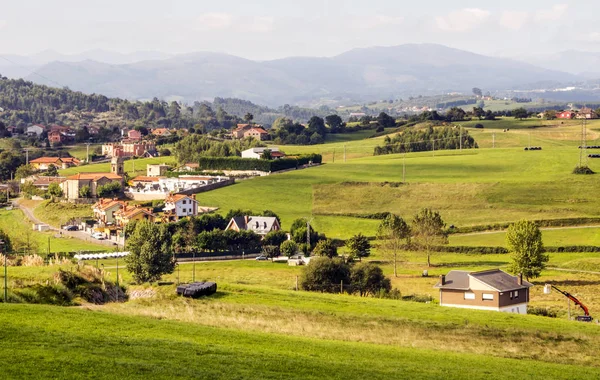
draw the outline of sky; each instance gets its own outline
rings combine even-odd
[[[545,54],[559,50],[600,51],[600,24],[596,20],[598,8],[594,1],[510,0],[492,2],[474,1],[330,0],[227,0],[211,1],[173,0],[169,1],[145,0],[106,0],[95,2],[76,0],[0,0],[0,54],[28,55],[50,50],[69,55],[99,49],[127,53],[142,51],[158,51],[168,53],[182,53],[200,51],[218,51],[257,60],[265,60],[293,56],[332,56],[354,48],[377,46],[391,46],[409,43],[436,43],[488,55],[511,56]]]

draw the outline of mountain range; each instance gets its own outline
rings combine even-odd
[[[0,74],[11,77],[24,77],[37,83],[55,86],[59,85],[89,93],[101,93],[108,96],[135,99],[149,99],[156,97],[168,100],[194,101],[211,100],[215,97],[233,97],[273,106],[285,104],[308,105],[332,104],[353,101],[357,102],[381,99],[394,99],[411,96],[459,92],[470,93],[473,86],[487,91],[524,90],[565,86],[600,76],[593,74],[594,65],[576,73],[566,65],[569,53],[555,59],[555,65],[550,65],[548,60],[540,60],[544,65],[523,62],[512,59],[487,56],[435,44],[406,44],[392,47],[376,47],[356,49],[331,57],[295,57],[266,61],[255,61],[227,54],[207,52],[172,55],[153,52],[122,54],[100,51],[92,51],[76,55],[63,55],[50,51],[29,57],[0,56]]]

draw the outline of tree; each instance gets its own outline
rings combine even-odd
[[[316,245],[313,251],[313,255],[327,257],[332,258],[338,255],[337,252],[337,247],[333,243],[332,239],[325,239],[319,241]]]
[[[264,149],[262,153],[260,158],[264,160],[270,160],[272,159],[271,150],[269,149]]]
[[[381,268],[371,263],[361,263],[352,267],[350,276],[352,293],[358,292],[360,296],[376,295],[383,291],[387,293],[391,290],[391,280],[385,277]]]
[[[87,198],[91,197],[91,190],[89,186],[87,185],[83,185],[79,190],[79,196],[82,198]]]
[[[506,239],[509,250],[512,252],[512,263],[510,267],[510,271],[515,274],[522,273],[527,279],[539,277],[541,272],[545,267],[545,263],[549,261],[549,257],[544,251],[541,232],[535,223],[525,220],[511,224],[507,230]]]
[[[262,216],[267,217],[275,217],[277,220],[280,226],[281,226],[281,219],[274,211],[270,210],[266,209],[268,210],[263,210],[263,212],[261,214]]]
[[[425,249],[427,257],[427,263],[428,267],[431,267],[430,255],[431,249],[434,245],[447,244],[448,242],[447,236],[444,230],[445,224],[443,221],[439,212],[426,208],[424,208],[418,213],[414,217],[412,225],[412,238],[416,244]]]
[[[50,196],[56,198],[60,198],[63,196],[63,192],[59,184],[54,182],[54,183],[49,184],[47,192],[48,196]]]
[[[244,119],[247,123],[251,123],[254,118],[253,114],[248,112],[244,115]]]
[[[292,240],[287,240],[280,244],[280,250],[281,254],[285,256],[290,257],[294,255],[298,252],[299,248],[297,243]]]
[[[380,249],[384,254],[386,256],[392,259],[394,270],[394,276],[397,277],[397,264],[400,251],[404,243],[408,243],[410,236],[410,228],[403,218],[394,214],[389,214],[383,219],[378,228],[377,237],[380,242]]]
[[[384,112],[381,112],[377,118],[377,121],[379,125],[385,128],[390,128],[394,127],[396,123],[395,119]]]
[[[339,258],[319,257],[311,259],[308,265],[303,269],[301,279],[301,286],[303,290],[313,291],[328,292],[332,293],[339,291],[341,285],[345,284],[350,285],[350,269],[349,265]]]
[[[316,132],[318,134],[324,137],[327,132],[327,129],[326,129],[324,120],[318,116],[314,116],[309,119],[308,124],[308,130],[311,134]]]
[[[15,174],[15,178],[18,180],[29,177],[37,172],[37,170],[33,168],[31,164],[26,164],[28,165],[22,165],[17,168]]]
[[[278,247],[285,241],[287,240],[287,233],[283,231],[279,230],[277,231],[271,231],[265,235],[265,236],[262,242],[263,245],[270,245]]]
[[[521,120],[529,117],[529,113],[525,108],[521,107],[517,108],[512,111],[512,115],[516,118],[520,119]]]
[[[332,115],[326,116],[325,121],[328,126],[329,126],[331,133],[337,133],[341,130],[343,125],[343,121],[341,117],[339,115],[333,114]]]
[[[12,252],[12,247],[11,240],[8,234],[7,234],[2,230],[0,228],[0,239],[4,244],[0,246],[0,253],[5,255]]]
[[[158,225],[146,220],[136,223],[135,229],[127,241],[127,248],[130,253],[125,259],[128,271],[131,273],[136,283],[140,283],[157,281],[165,274],[173,273],[176,263],[173,257],[171,239],[167,224]]]
[[[483,94],[481,89],[476,87],[475,86],[472,90],[473,94],[477,96],[478,97],[482,97],[482,93]]]
[[[58,170],[56,166],[52,164],[50,164],[46,173],[48,177],[49,176],[55,177],[58,176]]]
[[[320,134],[316,132],[314,132],[310,137],[310,143],[311,145],[322,144],[324,141],[323,136]]]
[[[348,239],[346,243],[346,247],[348,248],[349,254],[351,258],[358,258],[360,261],[364,257],[370,256],[371,245],[367,237],[360,233],[358,235],[354,235],[352,238]]]
[[[549,120],[557,119],[556,118],[556,111],[554,110],[546,110],[543,115],[544,119]]]
[[[473,116],[474,116],[481,120],[485,115],[485,112],[483,108],[481,107],[473,107]]]
[[[105,197],[112,197],[118,194],[121,190],[121,184],[118,182],[110,182],[105,185],[101,185],[97,187],[97,196],[102,198]]]

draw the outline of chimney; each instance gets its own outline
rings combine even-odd
[[[517,281],[518,283],[518,285],[523,285],[523,274],[521,273],[519,273]]]
[[[441,275],[440,278],[440,282],[442,286],[446,284],[446,277],[445,275]]]

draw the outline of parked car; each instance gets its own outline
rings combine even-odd
[[[257,259],[254,260],[263,261],[268,260],[268,257],[263,255],[261,255],[255,258]]]
[[[96,232],[92,234],[92,237],[95,239],[100,240],[104,240],[105,238],[103,233],[99,232]]]
[[[67,231],[77,231],[79,230],[78,226],[72,225],[66,225],[68,226],[64,226],[63,229]]]

